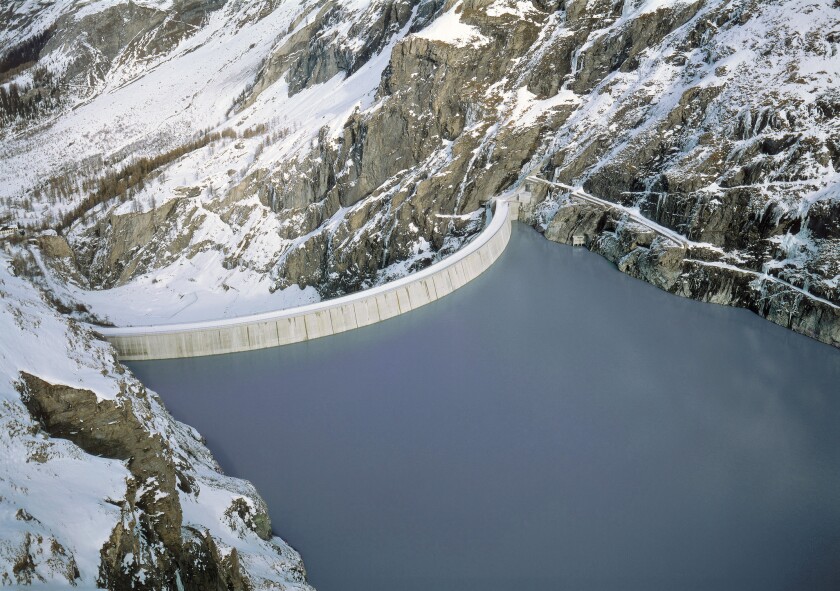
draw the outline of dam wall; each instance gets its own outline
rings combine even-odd
[[[247,316],[212,321],[150,326],[93,328],[116,347],[121,360],[146,360],[203,356],[247,351],[290,344],[336,334],[376,323],[413,310],[445,296],[473,280],[492,265],[508,244],[511,232],[511,222],[516,219],[519,203],[500,199],[495,201],[495,212],[489,225],[463,249],[419,272],[371,289],[314,304]]]

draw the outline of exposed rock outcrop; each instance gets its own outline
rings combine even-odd
[[[116,359],[113,350],[80,325],[57,312],[28,279],[14,274],[7,254],[0,259],[0,380],[0,584],[17,587],[26,585],[77,586],[84,588],[167,590],[310,590],[300,556],[273,533],[266,505],[249,483],[224,476],[197,433],[169,416],[158,397],[140,384]]]
[[[209,531],[184,522],[180,495],[198,495],[201,487],[181,441],[167,441],[154,423],[162,420],[160,402],[141,387],[124,384],[125,389],[115,400],[101,400],[91,391],[47,382],[24,371],[21,375],[22,399],[33,418],[39,422],[47,436],[69,440],[90,455],[124,461],[129,471],[124,499],[110,501],[120,507],[120,518],[102,549],[97,584],[107,589],[135,589],[146,590],[177,589],[241,591],[253,588],[249,574],[243,571],[236,547],[223,554]],[[239,532],[243,539],[253,533],[270,544],[272,538],[271,523],[264,503],[257,497],[236,496],[223,514],[231,531]],[[299,562],[292,566],[299,582],[305,582],[305,573]]]
[[[570,0],[566,2],[498,0],[390,0],[353,3],[174,3],[163,8],[115,5],[75,17],[15,17],[20,37],[53,27],[36,61],[47,65],[69,52],[73,63],[86,63],[81,52],[66,45],[78,28],[107,29],[96,43],[102,82],[76,97],[78,110],[97,103],[104,89],[131,131],[79,155],[79,162],[100,162],[107,168],[191,137],[184,132],[209,94],[223,92],[225,109],[201,107],[231,133],[157,170],[147,184],[121,195],[131,203],[107,203],[78,221],[67,235],[91,287],[106,288],[128,283],[208,251],[221,251],[225,269],[242,268],[271,276],[271,290],[314,285],[324,298],[363,288],[397,272],[415,270],[463,245],[481,226],[481,201],[512,187],[533,171],[582,187],[601,197],[639,208],[646,216],[693,239],[723,248],[748,271],[766,272],[829,301],[838,302],[836,177],[840,162],[837,93],[832,82],[837,73],[838,25],[833,0],[768,2],[721,0]],[[171,102],[170,122],[151,133],[119,85],[169,78],[186,71],[179,67],[229,44],[232,49],[209,85]],[[120,31],[139,34],[133,42],[115,33],[115,14],[128,22]],[[72,68],[52,68],[51,75],[68,83],[75,80]],[[34,185],[23,188],[30,200],[56,189]],[[35,145],[22,138],[9,146],[24,153]],[[59,123],[83,116],[59,110]],[[71,185],[66,199],[80,197]]]
[[[226,291],[231,275],[268,292],[306,285],[325,297],[349,293],[426,266],[462,246],[483,227],[485,199],[517,187],[530,174],[584,188],[596,196],[630,207],[689,240],[680,246],[610,208],[568,199],[565,192],[538,190],[522,218],[556,242],[577,236],[623,271],[677,295],[746,308],[791,329],[840,347],[840,92],[840,23],[836,0],[396,0],[345,2],[330,0],[41,2],[14,0],[0,9],[0,208],[0,217],[48,228],[67,217],[61,236],[41,235],[37,255],[20,250],[0,282],[2,329],[21,345],[1,360],[2,443],[26,464],[4,460],[0,562],[0,583],[14,585],[42,582],[140,588],[261,588],[274,584],[306,588],[299,556],[271,536],[265,508],[251,486],[222,476],[194,432],[170,419],[154,395],[118,370],[111,351],[75,323],[54,312],[85,315],[94,290],[125,286],[153,295],[176,280],[199,285],[209,276]],[[23,477],[46,483],[56,457],[97,473],[99,484],[68,478],[67,486],[87,504],[99,536],[93,552],[77,534],[60,529],[50,507],[34,504]],[[190,521],[188,509],[205,489],[219,491],[227,500],[215,525]],[[28,274],[44,290],[70,289],[47,305],[21,277]],[[185,288],[173,294],[172,317],[191,304]],[[11,383],[19,381],[27,395],[25,408]]]
[[[807,296],[792,286],[764,274],[749,270],[741,260],[734,260],[719,249],[698,244],[682,247],[612,210],[592,204],[564,201],[544,226],[538,226],[548,240],[572,245],[574,236],[584,236],[588,248],[615,263],[619,270],[674,294],[717,304],[747,308],[775,323],[840,348],[840,308],[824,300]]]

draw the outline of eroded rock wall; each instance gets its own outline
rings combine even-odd
[[[461,246],[483,226],[483,201],[517,186],[529,173],[581,186],[594,195],[638,209],[651,220],[724,252],[719,256],[749,273],[766,273],[835,304],[840,296],[840,244],[837,231],[840,110],[836,89],[840,28],[834,0],[766,2],[755,0],[566,0],[390,0],[347,4],[328,2],[304,6],[283,20],[256,71],[241,74],[248,82],[225,116],[235,138],[214,143],[156,171],[150,185],[129,199],[143,207],[103,205],[67,232],[81,273],[95,289],[127,284],[203,253],[220,252],[226,269],[250,269],[271,279],[271,290],[313,285],[324,298],[348,293],[421,268]],[[224,7],[239,26],[262,19],[267,22],[291,5],[267,3],[244,13],[228,2]],[[549,195],[527,220],[544,229],[561,208],[562,195]],[[758,309],[758,296],[745,295],[737,301]],[[629,258],[624,267],[644,274]]]

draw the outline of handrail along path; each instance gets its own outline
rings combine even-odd
[[[708,261],[687,257],[693,248],[708,248],[713,246],[692,241],[680,234],[647,218],[636,209],[627,207],[587,193],[580,188],[554,181],[550,181],[534,176],[528,176],[526,180],[562,189],[574,197],[586,202],[618,211],[626,215],[635,222],[648,228],[663,237],[671,241],[686,252],[685,261],[704,266],[721,268],[754,276],[757,281],[775,283],[810,299],[836,310],[840,309],[838,305],[831,301],[816,295],[783,279],[769,274],[739,267],[735,265],[718,261]]]

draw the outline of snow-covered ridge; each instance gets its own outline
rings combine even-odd
[[[57,313],[24,275],[38,271],[24,251],[15,249],[12,256],[0,253],[0,474],[0,585],[18,588],[25,586],[92,589],[101,587],[106,568],[101,553],[117,528],[163,520],[159,512],[168,495],[176,494],[181,516],[169,515],[186,529],[211,537],[223,560],[235,553],[244,577],[254,589],[308,590],[298,555],[279,538],[268,536],[242,520],[266,513],[263,503],[249,483],[224,476],[195,431],[170,417],[155,394],[148,391],[118,362],[112,348],[83,327]],[[79,396],[90,395],[91,408],[128,408],[131,423],[164,442],[183,485],[170,491],[154,478],[142,480],[142,467],[119,459],[90,455],[69,436],[51,437],[48,428],[30,414],[31,402],[23,402],[32,395],[27,376],[40,383],[76,389]],[[134,551],[150,555],[122,555],[118,547],[110,551],[126,573],[136,572],[135,589],[160,580],[162,566],[152,555],[162,550],[174,558],[177,548],[144,547],[141,539]],[[96,425],[97,409],[85,416],[80,405],[77,432]],[[103,440],[130,426],[109,424],[95,426]]]
[[[67,232],[73,248],[91,251],[84,275],[97,275],[91,283],[70,287],[68,297],[100,310],[103,318],[115,323],[160,321],[170,317],[188,321],[286,307],[320,299],[313,287],[277,287],[283,273],[272,269],[312,237],[329,230],[328,217],[338,222],[337,213],[298,200],[286,208],[274,196],[285,183],[295,183],[309,174],[299,162],[316,148],[338,142],[349,117],[377,108],[376,91],[393,49],[420,17],[414,6],[398,31],[393,23],[382,35],[383,48],[354,62],[352,75],[339,70],[324,82],[290,92],[289,57],[301,52],[292,41],[310,29],[329,66],[332,51],[351,52],[364,50],[367,22],[398,11],[384,3],[365,0],[317,5],[293,0],[280,3],[230,3],[203,16],[197,26],[190,25],[179,42],[164,51],[126,48],[103,77],[86,84],[75,106],[42,123],[36,134],[8,133],[0,143],[5,165],[0,174],[0,200],[4,210],[22,222],[52,226],[86,197],[85,183],[94,183],[100,174],[114,174],[138,157],[152,157],[182,144],[207,129],[234,134],[181,157],[130,189],[128,200],[94,207],[83,221]],[[138,243],[135,258],[148,273],[127,272],[117,277],[105,252],[107,240],[88,240],[92,224],[108,215],[127,217],[151,212],[156,221],[165,217],[158,239]],[[64,7],[80,23],[125,7],[125,2],[100,2]],[[48,45],[42,63],[66,63],[77,47]],[[178,2],[152,4],[167,14],[163,23],[179,23]],[[435,256],[428,241],[418,239],[418,262]],[[262,83],[277,60],[284,74],[266,86]],[[268,182],[277,188],[257,195],[253,185]],[[104,286],[123,286],[110,295],[87,289]],[[380,199],[340,212],[349,215]],[[159,245],[179,241],[178,248],[163,249]],[[178,204],[177,211],[166,215],[173,202]],[[107,306],[118,299],[121,306]],[[183,235],[190,237],[185,249]]]
[[[478,224],[442,223],[477,211],[482,195],[498,193],[538,167],[555,167],[558,178],[634,208],[674,231],[754,259],[752,265],[780,270],[793,285],[817,284],[818,296],[836,299],[836,244],[808,232],[777,237],[800,224],[824,228],[825,193],[838,169],[836,98],[831,81],[837,75],[837,13],[829,0],[787,0],[781,4],[670,0],[576,2],[360,0],[352,2],[229,2],[201,14],[187,14],[184,3],[59,3],[65,20],[28,2],[16,3],[16,14],[30,14],[29,33],[51,22],[97,23],[118,13],[133,28],[132,7],[163,15],[160,25],[110,54],[111,47],[96,45],[77,104],[32,128],[16,127],[0,143],[7,165],[0,173],[0,192],[11,214],[34,222],[68,210],[85,196],[78,180],[60,178],[71,167],[91,177],[176,145],[206,128],[231,134],[167,163],[117,198],[94,208],[67,233],[84,279],[67,297],[100,310],[115,324],[189,321],[268,310],[371,287],[401,270],[415,270],[460,246]],[[59,74],[81,59],[78,45],[59,43],[60,29],[39,61]],[[130,314],[108,309],[102,287],[118,287],[113,296],[137,294]]]

